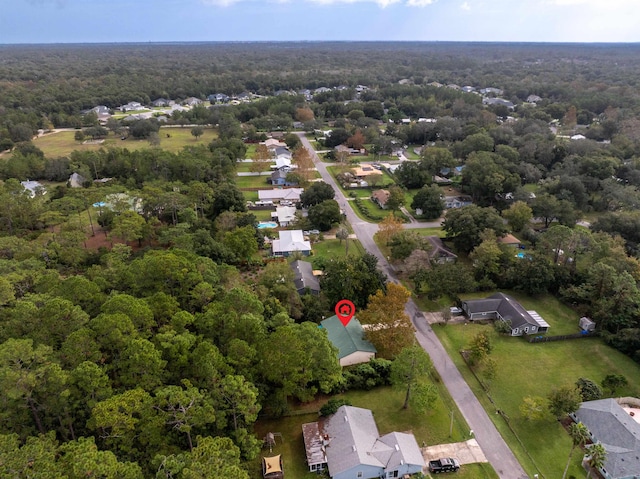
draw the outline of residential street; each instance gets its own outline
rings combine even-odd
[[[410,299],[405,309],[416,329],[416,337],[421,346],[429,353],[435,368],[438,372],[468,424],[487,459],[492,465],[501,479],[522,479],[528,477],[467,384],[413,300]],[[298,133],[303,145],[308,148],[324,181],[333,186],[337,200],[343,210],[357,237],[365,249],[378,258],[380,268],[392,281],[397,282],[393,269],[374,242],[373,236],[377,230],[377,225],[362,220],[356,215],[344,194],[327,170],[326,166],[319,158],[304,133]],[[413,228],[440,226],[440,221],[429,223],[415,222],[405,226]]]

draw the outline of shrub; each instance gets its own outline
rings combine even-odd
[[[391,362],[385,359],[371,359],[368,363],[358,364],[346,369],[343,373],[346,381],[346,389],[369,390],[378,386],[390,384],[389,378]]]
[[[340,406],[347,405],[352,406],[351,402],[345,399],[337,398],[331,398],[325,405],[321,407],[319,412],[321,416],[325,417],[335,413]]]
[[[594,382],[589,379],[585,378],[579,378],[576,384],[578,388],[583,401],[597,400],[602,398],[602,391],[598,385]]]

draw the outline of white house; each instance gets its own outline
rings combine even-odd
[[[45,187],[37,181],[31,180],[23,181],[22,180],[21,184],[29,193],[32,198],[36,196],[36,194],[41,193],[45,194],[46,190]]]
[[[119,109],[124,112],[129,111],[137,111],[144,110],[144,106],[143,106],[138,102],[133,101],[126,104],[127,105],[122,105]]]
[[[292,165],[292,161],[290,157],[289,158],[285,157],[279,157],[275,159],[275,164],[270,167],[276,170],[283,170],[283,171],[291,169]]]
[[[299,252],[307,257],[311,252],[311,245],[309,241],[305,241],[302,230],[287,230],[285,231],[278,231],[279,238],[272,241],[272,252],[274,256],[287,257],[295,252]]]
[[[289,226],[297,220],[296,215],[296,206],[278,206],[275,213],[272,213],[272,217],[275,215],[280,226],[285,227]]]
[[[71,188],[79,188],[83,187],[84,182],[85,183],[86,179],[76,172],[75,172],[68,178],[68,183]]]

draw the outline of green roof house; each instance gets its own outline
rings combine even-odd
[[[362,326],[354,316],[345,328],[336,314],[322,321],[319,325],[327,331],[329,340],[339,350],[338,355],[339,361],[341,366],[345,366],[367,362],[371,359],[375,357],[376,349],[369,341],[365,340]]]

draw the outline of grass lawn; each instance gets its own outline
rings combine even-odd
[[[417,149],[422,148],[422,145],[409,145],[407,149],[405,151],[405,157],[411,160],[418,160],[422,157],[416,153],[415,153],[414,149],[419,148]]]
[[[348,197],[355,198],[370,198],[372,193],[370,189],[366,188],[352,188],[354,189],[345,190],[345,194],[346,193]]]
[[[268,175],[264,175],[260,176],[236,176],[235,181],[237,187],[240,188],[269,189],[274,188],[271,185],[267,184]]]
[[[251,166],[254,164],[250,162],[237,162],[236,165],[236,172],[250,172],[251,170]]]
[[[259,200],[258,191],[242,191],[243,197],[244,195],[245,200],[250,201],[257,201]]]
[[[411,229],[411,231],[414,231],[421,235],[426,236],[437,236],[441,238],[443,238],[446,236],[446,232],[440,227],[434,227],[432,228],[419,228]]]
[[[145,140],[138,140],[130,138],[124,141],[110,133],[102,144],[88,144],[84,145],[74,139],[75,131],[64,131],[56,133],[51,133],[33,140],[34,144],[43,151],[46,157],[51,158],[66,156],[73,151],[93,151],[109,147],[126,148],[130,150],[137,150],[150,148],[149,142]],[[215,129],[205,129],[204,134],[197,139],[190,134],[191,128],[161,128],[159,135],[161,148],[173,152],[178,152],[185,146],[189,146],[201,144],[207,144],[217,137]],[[167,138],[167,134],[172,135]]]
[[[561,477],[571,446],[571,440],[560,424],[550,415],[541,420],[527,421],[520,414],[519,407],[524,397],[531,396],[546,397],[553,388],[574,384],[579,377],[586,377],[598,383],[608,374],[623,374],[630,384],[627,390],[617,392],[622,396],[628,395],[637,396],[640,379],[640,366],[627,357],[607,346],[599,338],[531,344],[520,338],[498,336],[491,325],[467,324],[451,324],[434,328],[448,352],[512,449],[529,474],[542,473],[546,478]],[[490,389],[492,404],[460,357],[459,351],[469,345],[472,338],[482,330],[490,336],[494,348],[491,355],[498,365],[495,379],[491,380]],[[578,316],[552,297],[528,298],[513,294],[525,307],[537,310],[550,325],[550,333],[555,334],[577,331]],[[568,474],[582,477],[584,473],[580,466],[581,454],[576,453]],[[510,431],[505,421],[495,413],[497,408],[504,412],[517,436]]]
[[[312,249],[313,253],[311,257],[311,261],[315,268],[318,268],[320,262],[333,258],[341,258],[346,256],[346,249],[344,240],[341,245],[341,241],[337,239],[325,239],[312,244]],[[363,248],[358,240],[348,239],[348,251],[349,255],[362,256]]]
[[[407,210],[415,217],[415,211],[411,206],[412,202],[415,195],[419,190],[420,189],[413,189],[411,190],[407,190],[405,191],[404,200],[404,205]]]
[[[272,210],[250,210],[250,213],[254,215],[257,219],[259,221],[269,221],[271,220],[271,216]]]
[[[373,217],[381,218],[378,220],[373,220],[365,217],[360,211],[356,204],[352,204],[354,210],[359,217],[364,220],[370,222],[378,222],[388,216],[392,214],[392,210],[386,210],[382,209],[369,198],[364,198],[360,200],[362,205]]]
[[[390,186],[395,183],[393,179],[386,171],[383,170],[379,172],[382,173],[381,178],[382,178],[379,182],[379,186],[376,186],[374,189],[382,188]],[[350,165],[335,165],[327,167],[328,172],[335,178],[337,174],[341,172],[345,166],[349,169]],[[358,165],[351,165],[351,168],[354,168]],[[342,187],[339,182],[337,182],[340,188]],[[350,190],[345,192],[348,194]],[[368,191],[368,187],[366,190]]]
[[[380,435],[393,431],[409,431],[414,434],[419,445],[430,445],[468,440],[468,427],[458,410],[454,407],[452,435],[450,437],[452,401],[443,385],[438,380],[436,384],[441,394],[433,410],[422,413],[402,409],[405,392],[387,387],[377,388],[370,391],[350,391],[337,397],[347,398],[354,406],[372,409]],[[318,417],[315,412],[310,414],[295,415],[277,419],[259,419],[255,427],[256,434],[260,438],[264,437],[268,431],[282,433],[283,439],[282,445],[278,439],[274,454],[283,453],[285,476],[297,479],[311,479],[318,476],[314,473],[309,473],[306,464],[301,427],[303,423],[316,421]],[[469,478],[487,478],[492,479],[497,477],[489,464],[464,466],[456,477]],[[252,478],[259,478],[259,459],[251,464]],[[308,406],[301,406],[306,409],[300,412],[308,411]],[[268,450],[264,450],[262,454],[267,455]],[[321,407],[322,402],[315,407]]]
[[[252,159],[256,151],[257,145],[256,143],[245,143],[246,148],[247,148],[245,156],[248,159]]]

